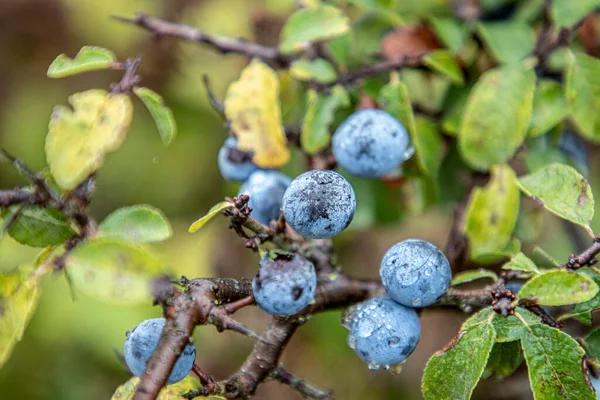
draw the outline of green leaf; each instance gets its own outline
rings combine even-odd
[[[506,317],[496,313],[492,322],[496,331],[496,342],[502,343],[520,340],[524,332],[525,326],[522,321],[523,319],[528,324],[540,323],[540,318],[534,314],[518,306],[515,311],[515,315],[511,315]]]
[[[397,79],[391,79],[393,80],[382,88],[377,99],[378,104],[384,109],[400,121],[407,129],[411,137],[411,141],[415,148],[418,163],[421,170],[429,176],[435,177],[436,176],[442,161],[443,141],[437,127],[430,121],[424,118],[415,119],[415,117],[406,85],[401,81]]]
[[[554,22],[560,27],[569,27],[573,25],[588,14],[600,6],[600,0],[578,0],[574,1],[552,0],[551,15]]]
[[[532,259],[538,267],[549,269],[547,268],[554,268],[559,267],[560,263],[538,246],[534,246],[532,253]]]
[[[503,21],[501,22],[483,22],[477,24],[478,32],[487,48],[491,53],[495,60],[501,63],[512,64],[516,64],[531,54],[534,47],[534,35],[530,25],[523,21]]]
[[[177,133],[177,126],[172,111],[165,103],[162,97],[157,93],[145,87],[134,87],[133,90],[134,94],[143,102],[152,116],[155,122],[162,140],[165,145],[169,145],[174,139]]]
[[[488,316],[486,321],[476,325],[471,330],[461,330],[458,336],[454,339],[441,351],[434,354],[429,360],[425,369],[422,384],[423,395],[425,400],[452,399],[469,399],[484,370],[494,343],[495,331]],[[449,374],[448,371],[460,371],[460,374]]]
[[[163,265],[159,258],[144,247],[136,244],[109,239],[93,239],[76,247],[66,259],[66,264],[68,275],[77,288],[88,295],[102,301],[121,304],[135,304],[149,301],[151,297],[151,284],[154,279],[164,273]]]
[[[454,286],[480,279],[491,279],[495,282],[498,278],[497,275],[493,271],[481,268],[476,270],[470,270],[461,272],[455,275],[454,276],[450,284]]]
[[[482,254],[477,257],[476,262],[482,265],[492,265],[504,262],[518,254],[521,250],[521,244],[519,240],[513,237],[508,244],[504,248]]]
[[[465,42],[465,40],[468,34],[468,30],[465,25],[460,23],[457,19],[448,17],[438,17],[428,17],[432,28],[440,40],[455,54],[461,50]]]
[[[349,106],[350,102],[348,94],[344,88],[340,86],[335,86],[329,94],[323,93],[319,93],[313,90],[309,90],[308,95],[308,107],[302,125],[302,130],[300,140],[303,150],[309,154],[314,154],[326,148],[329,144],[331,137],[329,129],[334,120],[335,113],[338,108]]]
[[[472,195],[467,206],[465,216],[464,231],[468,238],[472,258],[476,260],[479,256],[502,250],[509,242],[517,219],[520,200],[516,176],[513,170],[506,165],[492,167],[490,182],[483,188],[477,187],[473,189]]]
[[[588,354],[593,357],[600,360],[600,328],[597,328],[588,334],[583,340],[584,346]]]
[[[335,70],[329,62],[322,58],[317,58],[313,60],[302,58],[292,63],[289,71],[290,75],[296,79],[303,81],[313,81],[326,84],[335,81],[337,75]]]
[[[570,110],[571,116],[579,131],[583,136],[595,142],[600,142],[600,82],[597,78],[600,74],[600,60],[582,53],[573,54],[569,53],[566,77],[566,100]]]
[[[117,61],[115,55],[110,51],[101,47],[91,46],[83,46],[74,59],[70,58],[64,54],[59,55],[51,64],[47,72],[47,76],[51,78],[60,78],[95,70],[109,69],[113,63]]]
[[[0,367],[5,364],[17,342],[21,340],[26,327],[31,317],[37,306],[39,297],[39,290],[38,283],[33,277],[29,268],[16,268],[14,270],[0,274]]]
[[[512,257],[510,261],[501,267],[506,270],[515,270],[527,272],[531,272],[539,275],[540,271],[533,261],[526,256],[520,251],[516,256]]]
[[[200,381],[192,376],[188,376],[181,381],[162,388],[156,400],[186,400],[182,395],[188,391],[197,389],[201,387]],[[132,400],[140,380],[138,377],[132,377],[126,382],[117,388],[110,400]],[[218,396],[210,396],[206,399],[224,399],[224,397]]]
[[[292,14],[286,22],[281,32],[279,50],[283,53],[293,53],[302,50],[307,42],[314,42],[321,41],[342,35],[350,30],[349,21],[347,17],[338,8],[328,5],[322,4],[317,7],[301,9]]]
[[[524,359],[521,349],[520,343],[516,340],[511,342],[499,343],[495,343],[490,354],[486,367],[486,372],[493,375],[498,379],[502,379],[509,376],[516,371],[519,366],[523,363]]]
[[[520,189],[527,195],[540,201],[547,210],[562,218],[582,226],[591,232],[589,226],[594,214],[594,199],[588,182],[572,167],[555,163],[526,176],[520,178],[518,182]]]
[[[74,231],[71,227],[67,218],[59,211],[53,208],[45,208],[41,206],[30,206],[22,209],[19,215],[9,227],[7,233],[18,242],[25,245],[33,247],[43,247],[61,244],[75,235]],[[20,206],[12,206],[7,210],[3,210],[1,214],[6,221],[10,220],[15,212],[19,211]]]
[[[190,226],[189,231],[192,233],[197,231],[200,229],[209,221],[223,210],[229,208],[233,207],[233,203],[226,201],[218,203],[211,208],[206,215],[196,221]]]
[[[472,89],[471,87],[465,87],[467,86],[460,87],[453,86],[449,90],[446,96],[443,107],[444,115],[442,122],[442,128],[449,136],[457,136],[459,132],[462,119],[465,107]]]
[[[538,400],[547,399],[560,399],[595,400],[596,396],[592,388],[587,384],[582,367],[583,350],[572,337],[558,329],[542,324],[527,325],[527,330],[521,341],[524,355],[528,368],[529,377],[534,399]]]
[[[74,110],[61,106],[55,108],[50,120],[48,133],[45,146],[46,156],[52,175],[60,187],[65,190],[72,190],[98,169],[102,165],[107,154],[118,149],[124,140],[132,118],[132,107],[130,98],[124,94],[110,95],[104,90],[94,89],[69,96],[69,102]]]
[[[567,270],[554,270],[536,276],[526,282],[518,294],[518,299],[531,299],[536,300],[538,305],[553,306],[557,306],[581,303],[590,300],[598,293],[599,287],[593,280],[581,274],[565,271]]]
[[[115,211],[105,218],[103,222],[99,225],[98,237],[108,237],[138,243],[146,243],[163,241],[171,237],[173,233],[170,223],[165,215],[158,209],[149,205],[136,205],[134,206],[121,208]]]
[[[528,137],[536,137],[545,133],[552,129],[565,119],[568,114],[568,110],[563,87],[559,82],[547,79],[542,79],[539,82],[534,95],[532,117],[528,133]]]
[[[466,104],[458,138],[459,148],[464,159],[474,168],[478,170],[486,171],[493,165],[500,164],[510,159],[525,139],[531,116],[534,89],[535,85],[535,73],[530,70],[525,70],[521,67],[504,67],[490,70],[485,72],[473,88]]]
[[[600,307],[600,290],[593,298],[589,300],[575,305],[570,312],[559,317],[560,321],[570,318],[575,319],[583,323],[588,325],[592,325],[592,312]],[[600,276],[594,273],[587,276],[593,279],[596,284],[600,284]],[[583,271],[581,272],[586,272],[585,268]]]
[[[464,85],[464,76],[456,60],[448,50],[436,50],[426,54],[423,58],[423,63],[431,69],[444,75],[457,85]]]

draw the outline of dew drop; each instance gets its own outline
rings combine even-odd
[[[374,371],[379,370],[380,366],[379,364],[374,361],[371,361],[368,365],[369,370]]]
[[[355,349],[356,347],[356,343],[357,341],[355,336],[351,334],[347,336],[347,342],[348,346],[352,349]]]
[[[369,306],[369,309],[373,310],[377,307],[375,306],[377,305],[373,304]]]
[[[375,330],[375,325],[373,321],[369,318],[370,319],[364,319],[359,321],[358,323],[357,332],[360,337],[368,337],[372,335],[374,328]]]
[[[403,366],[404,362],[402,362],[395,365],[390,365],[388,370],[393,374],[396,375],[400,374],[402,371]]]
[[[353,310],[350,308],[345,310],[342,314],[341,318],[341,322],[344,327],[349,330],[351,327],[353,320]]]
[[[152,163],[157,164],[159,162],[159,158],[158,157],[155,157],[152,159]]]
[[[400,338],[395,336],[392,337],[388,339],[388,344],[389,346],[395,348],[396,346],[397,348],[400,343]]]
[[[412,303],[412,305],[416,307],[420,306],[422,302],[421,303],[421,299],[417,298],[414,298],[411,303]]]
[[[386,329],[390,330],[391,328],[392,330],[392,325],[390,324],[386,324]]]
[[[404,162],[405,161],[409,159],[410,159],[415,152],[415,147],[411,145],[412,146],[409,146],[403,155]]]

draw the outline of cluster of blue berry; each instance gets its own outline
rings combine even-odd
[[[349,329],[348,344],[373,370],[385,365],[388,369],[405,360],[415,348],[420,336],[420,326],[415,307],[424,307],[431,304],[444,293],[449,285],[451,273],[447,259],[433,244],[420,240],[410,239],[394,245],[383,258],[380,270],[381,281],[389,296],[373,298],[355,306],[343,324]],[[219,151],[218,163],[223,179],[242,182],[238,195],[247,194],[254,219],[266,225],[279,218],[281,210],[289,226],[305,237],[317,239],[330,238],[342,232],[352,221],[356,206],[356,198],[352,185],[341,175],[331,170],[311,170],[300,175],[293,180],[278,171],[260,169],[251,162],[251,154],[239,151],[236,138],[229,137]],[[392,172],[411,156],[413,152],[407,131],[396,119],[384,111],[371,109],[356,112],[338,127],[332,139],[332,151],[339,165],[352,174],[360,177],[377,178]],[[253,296],[259,308],[273,316],[290,316],[299,313],[313,300],[317,285],[317,276],[313,263],[299,255],[273,252],[271,256],[263,256],[260,261],[260,268],[252,283]],[[125,346],[125,360],[133,374],[140,376],[157,344],[164,324],[163,318],[143,322],[128,334]],[[191,343],[178,360],[169,379],[169,384],[183,379],[192,369],[195,349]]]

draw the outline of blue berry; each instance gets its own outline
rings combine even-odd
[[[386,253],[382,260],[380,267],[380,276],[383,285],[390,297],[400,304],[410,307],[424,307],[433,303],[446,292],[451,280],[451,269],[448,261],[444,254],[434,245],[426,241],[418,239],[409,239],[393,245]]]
[[[357,112],[348,117],[337,129],[332,138],[332,151],[336,158],[338,164],[355,176],[370,178],[380,177],[392,171],[412,155],[413,150],[411,146],[409,134],[403,125],[396,119],[385,111],[374,109],[366,109]]]
[[[252,209],[251,216],[262,224],[267,225],[273,220],[275,220],[279,217],[283,196],[286,189],[290,183],[291,179],[280,172],[268,170],[255,170],[242,185],[239,190],[238,195],[245,194],[250,196],[249,205]]]
[[[165,318],[156,318],[143,321],[132,330],[128,332],[124,347],[124,355],[125,361],[131,372],[136,376],[141,377],[151,356],[158,344],[165,322]],[[167,383],[172,384],[183,380],[189,373],[194,365],[195,357],[195,345],[191,343],[185,347],[183,352],[177,360],[169,377]]]
[[[237,157],[234,153],[237,149],[237,138],[233,137],[228,137],[218,152],[218,164],[221,175],[225,180],[232,181],[243,181],[248,178],[249,174],[259,168],[248,159],[244,159],[244,153],[238,152]]]
[[[345,229],[351,222],[356,208],[356,200],[353,188],[347,180],[338,173],[327,170],[311,170],[300,175],[292,181],[283,198],[283,210],[287,223],[301,235],[312,238],[328,238],[336,235]]]
[[[596,378],[595,378],[592,376],[590,376],[590,381],[596,392],[598,400],[599,398],[600,400],[600,379]]]
[[[317,281],[315,269],[311,262],[298,255],[277,254],[273,260],[266,256],[260,259],[260,268],[252,283],[253,294],[258,307],[272,316],[283,316],[294,315],[306,307],[314,297]]]
[[[414,350],[420,338],[420,324],[418,316],[414,309],[399,304],[387,296],[382,296],[369,299],[357,305],[351,313],[350,330],[347,340],[348,344],[362,360],[368,363],[370,369],[376,370],[383,366],[388,369],[404,361]]]
[[[587,146],[584,140],[572,132],[566,131],[561,136],[559,145],[559,149],[580,172],[584,175],[589,175],[589,159]]]

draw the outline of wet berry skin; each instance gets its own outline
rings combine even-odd
[[[345,229],[351,223],[356,207],[356,198],[353,188],[345,178],[336,172],[327,170],[311,170],[300,175],[292,181],[285,193],[283,200],[283,210],[287,223],[297,232],[306,237],[313,238],[327,238],[335,236]]]
[[[151,356],[158,344],[163,329],[166,322],[164,318],[156,318],[143,321],[132,330],[128,332],[124,347],[124,355],[125,361],[132,374],[136,376],[141,377]],[[195,357],[195,345],[191,343],[185,347],[183,352],[177,360],[169,377],[167,383],[172,384],[183,380],[189,373],[194,365]]]
[[[220,172],[223,178],[228,181],[245,181],[252,172],[259,168],[249,160],[238,162],[230,158],[230,153],[232,149],[237,149],[237,138],[233,137],[228,137],[218,152],[218,164]]]
[[[291,255],[279,254],[273,260],[266,256],[261,257],[260,268],[252,283],[253,294],[258,307],[269,314],[275,316],[287,316],[296,314],[306,307],[312,300],[315,294],[317,282],[315,269],[312,263],[299,255]]]
[[[391,172],[412,155],[409,135],[405,127],[395,118],[383,110],[371,109],[366,109],[355,112],[338,127],[332,138],[332,151],[339,165],[355,176],[370,178],[377,178]]]
[[[420,338],[420,324],[417,313],[414,309],[399,304],[387,296],[382,296],[369,299],[357,305],[352,312],[349,326],[350,330],[347,341],[349,345],[363,361],[369,363],[369,368],[375,370],[381,367],[390,368],[404,361],[414,350]]]
[[[248,205],[252,208],[251,217],[263,224],[268,226],[271,220],[275,220],[279,217],[283,196],[285,191],[290,183],[291,179],[281,172],[269,170],[255,170],[242,185],[239,190],[238,195],[243,194],[249,195],[250,199]]]
[[[399,303],[409,307],[425,307],[433,303],[447,291],[451,280],[451,269],[448,261],[444,254],[434,245],[426,241],[418,239],[409,239],[393,245],[383,257],[380,267],[380,276],[382,284],[392,299]]]

